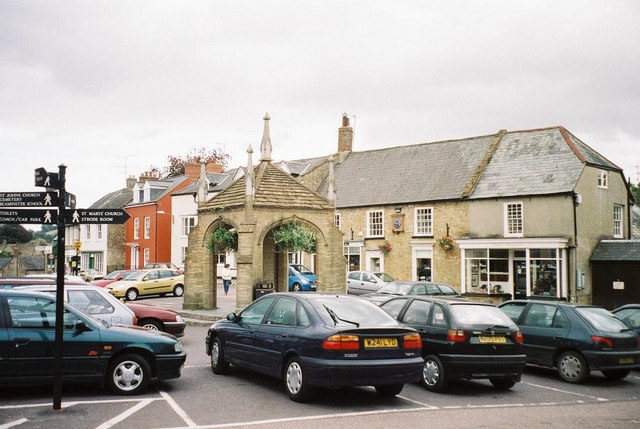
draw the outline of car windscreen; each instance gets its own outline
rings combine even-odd
[[[503,311],[496,307],[486,305],[464,304],[452,304],[450,307],[453,315],[457,322],[464,326],[477,325],[487,325],[492,326],[497,325],[516,328],[515,324],[513,322]]]
[[[411,283],[397,282],[388,283],[381,288],[375,293],[382,294],[405,295],[408,293],[411,288]]]
[[[352,299],[337,297],[311,299],[310,302],[325,324],[332,326],[352,326],[365,327],[398,326],[399,324],[395,319],[371,302],[359,299]]]
[[[394,280],[393,277],[388,274],[383,272],[378,272],[380,273],[374,273],[374,274],[385,282],[389,282]]]
[[[301,274],[305,274],[309,275],[310,274],[314,274],[311,270],[306,267],[302,265],[292,265],[293,268]]]
[[[127,275],[123,278],[123,280],[130,281],[134,281],[142,279],[146,273],[146,271],[135,271]]]
[[[600,331],[611,333],[618,333],[629,329],[626,325],[617,318],[614,314],[603,308],[595,307],[577,307],[576,312],[582,316],[591,326]]]

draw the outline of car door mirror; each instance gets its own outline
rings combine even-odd
[[[231,322],[236,322],[240,319],[239,318],[235,312],[231,312],[233,313],[229,313],[226,317],[227,320]]]

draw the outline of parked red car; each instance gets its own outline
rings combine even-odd
[[[99,280],[95,280],[90,282],[92,284],[100,287],[104,287],[116,281],[122,280],[125,276],[133,272],[133,270],[117,270],[110,273],[106,276]]]
[[[186,323],[179,314],[171,310],[151,305],[142,304],[127,302],[125,305],[134,312],[137,319],[137,325],[147,329],[163,331],[173,335],[176,337],[180,337],[184,335],[184,331],[186,327]]]

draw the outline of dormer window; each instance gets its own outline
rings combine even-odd
[[[598,175],[598,187],[601,188],[608,188],[608,172],[604,170],[600,170],[599,174]]]

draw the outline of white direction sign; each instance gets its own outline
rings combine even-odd
[[[0,224],[57,224],[58,220],[58,214],[56,209],[14,209],[12,210],[0,210]]]
[[[56,207],[58,203],[58,197],[57,192],[0,192],[0,207]]]

